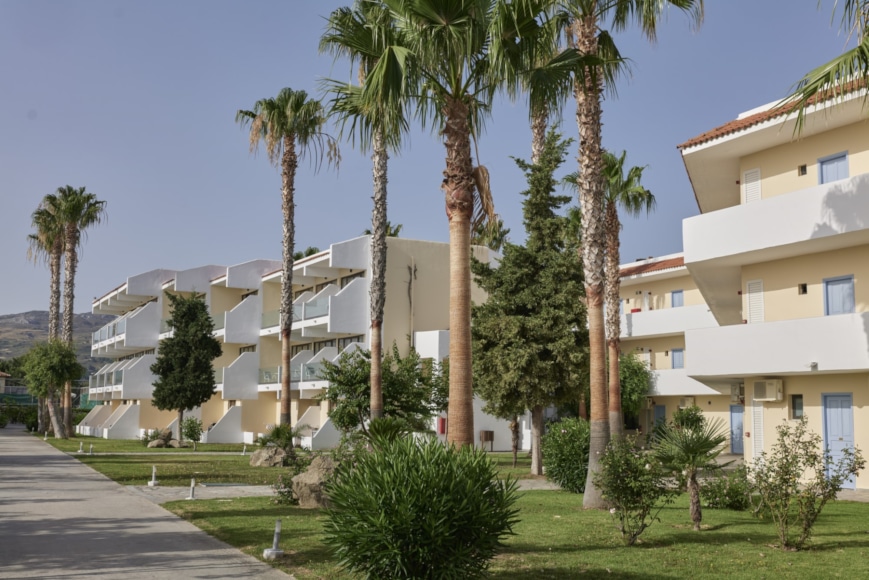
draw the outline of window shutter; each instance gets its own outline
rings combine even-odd
[[[749,203],[759,201],[761,200],[761,182],[760,169],[753,169],[744,172],[743,177],[744,199],[744,203]]]
[[[747,319],[749,323],[759,323],[764,321],[763,285],[762,280],[754,280],[747,282],[747,299],[748,315]]]
[[[751,431],[753,456],[755,460],[759,459],[763,450],[763,402],[753,401],[752,408],[752,433]]]

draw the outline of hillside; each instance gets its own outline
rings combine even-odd
[[[48,311],[31,311],[26,313],[6,315],[0,315],[0,359],[9,359],[25,354],[36,342],[48,340]],[[91,350],[91,334],[115,318],[110,315],[87,314],[76,314],[74,318],[74,340],[79,361],[87,370],[88,375],[103,365],[108,359],[95,359],[90,356]]]

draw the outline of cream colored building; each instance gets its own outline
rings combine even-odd
[[[869,197],[869,127],[863,105],[865,90],[845,95],[837,105],[810,107],[800,139],[794,137],[794,119],[766,105],[679,145],[701,213],[683,222],[684,265],[719,326],[686,329],[684,359],[687,375],[714,390],[742,389],[745,401],[744,454],[749,461],[775,443],[776,425],[805,416],[836,457],[843,447],[855,445],[869,452]],[[869,473],[863,473],[848,485],[869,489]]]
[[[164,293],[203,293],[215,324],[215,336],[223,343],[222,355],[214,361],[217,394],[194,413],[206,426],[205,442],[251,442],[279,421],[281,376],[280,301],[282,279],[279,261],[258,260],[233,266],[206,266],[185,271],[156,270],[135,276],[93,303],[93,312],[118,315],[117,319],[93,334],[92,355],[114,359],[91,378],[90,398],[105,403],[95,408],[76,429],[79,433],[110,438],[135,438],[147,430],[174,426],[176,413],[159,411],[150,405],[153,378],[149,368],[154,361],[160,340],[168,336],[169,305]],[[295,262],[293,277],[293,321],[291,337],[291,413],[293,425],[306,425],[301,444],[315,449],[333,447],[341,436],[328,419],[329,409],[317,399],[327,384],[318,377],[323,361],[336,361],[343,352],[369,348],[370,237],[365,236],[330,245],[329,249]],[[449,309],[449,245],[442,243],[388,237],[387,290],[383,329],[384,349],[395,343],[404,356],[413,344],[424,358],[441,359]],[[478,413],[476,429],[497,429],[496,448],[510,449],[507,425]],[[483,262],[491,259],[490,250],[475,246],[474,255]],[[474,287],[471,298],[479,302],[485,296]]]

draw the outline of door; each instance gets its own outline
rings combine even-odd
[[[731,452],[735,454],[744,455],[743,438],[743,423],[744,407],[741,405],[730,405],[730,424]]]
[[[654,410],[654,426],[660,423],[664,423],[666,420],[666,405],[655,405]]]
[[[830,451],[834,465],[842,458],[844,449],[854,448],[853,416],[852,411],[852,394],[823,395],[824,415],[824,437],[825,447]],[[853,475],[842,487],[849,489],[855,489],[855,481]]]

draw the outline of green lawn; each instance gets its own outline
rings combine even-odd
[[[149,449],[139,440],[130,440],[108,439],[78,435],[67,440],[49,437],[46,442],[63,452],[77,452],[81,444],[85,453],[89,453],[91,443],[94,453],[175,453],[180,452],[189,453],[193,451],[193,447],[179,449],[169,448],[157,449],[153,448]],[[234,452],[240,454],[244,448],[243,444],[196,444],[197,452]],[[248,454],[256,447],[252,445],[247,445]],[[43,438],[40,434],[33,435]]]
[[[145,485],[151,478],[152,466],[156,466],[157,478],[162,486],[189,486],[191,478],[195,478],[198,483],[235,483],[249,485],[271,485],[276,481],[281,469],[249,466],[250,457],[237,454],[206,455],[194,454],[167,454],[161,455],[126,454],[95,456],[84,455],[77,457],[80,461],[122,485]]]
[[[586,512],[581,509],[581,496],[555,491],[524,492],[519,502],[521,521],[501,554],[494,560],[491,571],[494,578],[671,578],[865,578],[869,569],[869,504],[842,502],[829,503],[819,520],[810,550],[784,553],[773,546],[777,535],[771,523],[754,519],[749,513],[714,510],[704,510],[704,531],[696,533],[691,530],[685,495],[661,514],[662,521],[653,525],[641,538],[641,545],[624,548],[607,512]],[[170,503],[164,506],[224,541],[258,558],[271,543],[275,519],[281,518],[283,530],[281,546],[287,555],[276,565],[300,579],[344,577],[321,540],[324,517],[320,512],[270,504],[267,497]]]

